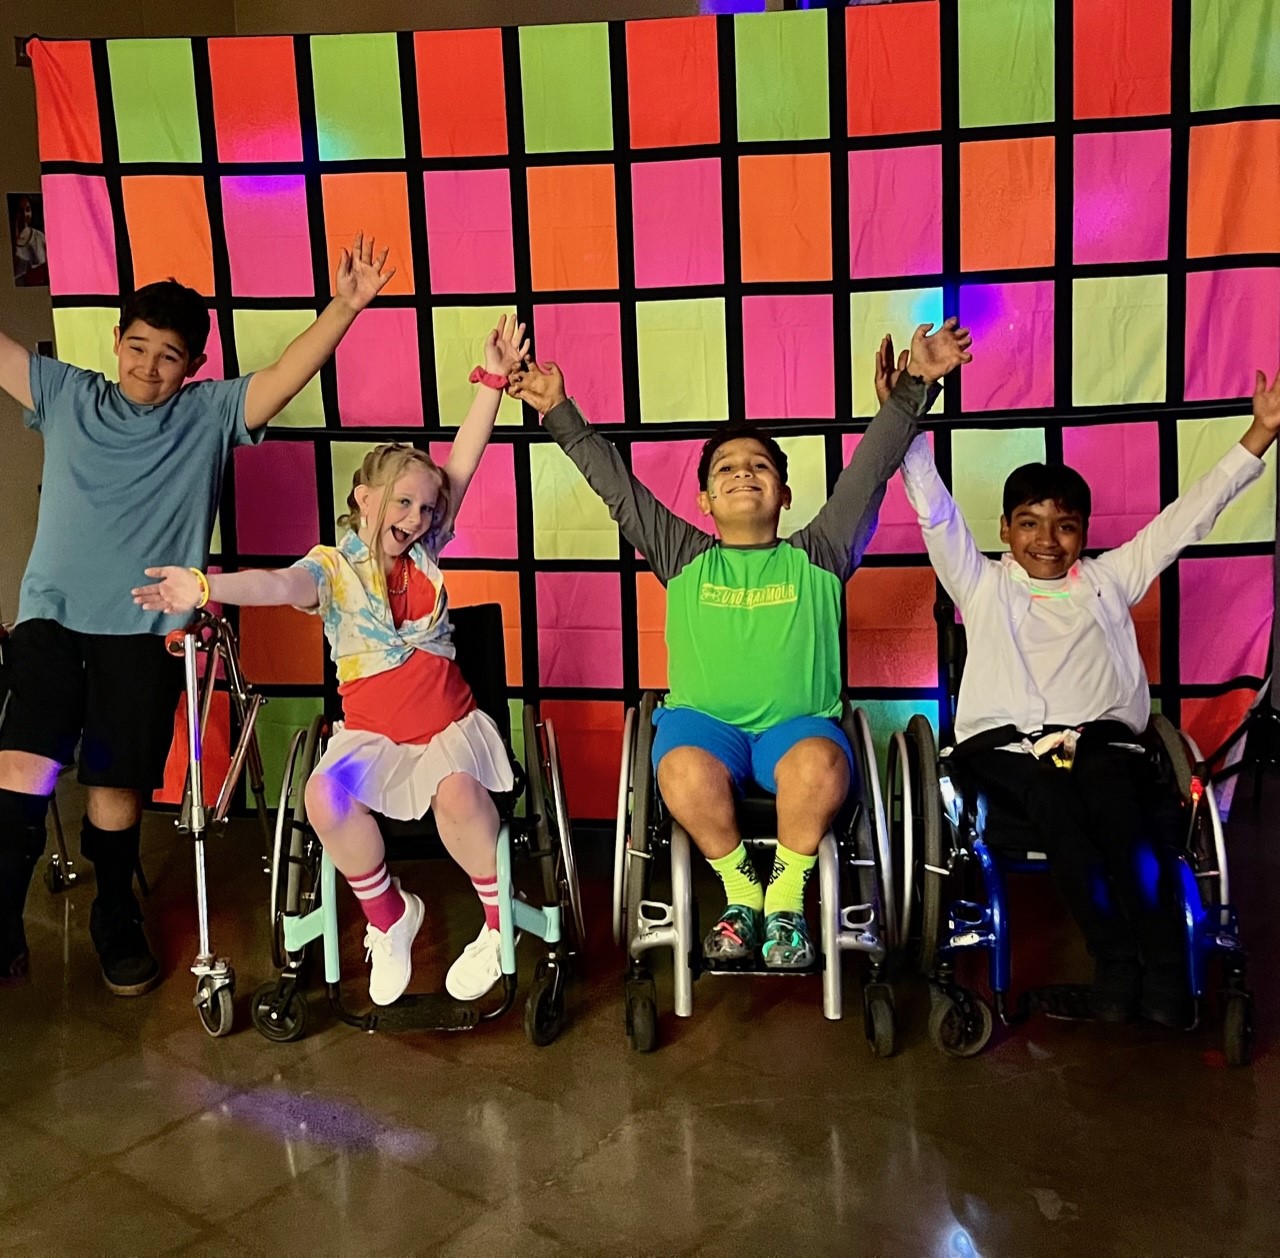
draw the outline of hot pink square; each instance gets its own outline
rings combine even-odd
[[[335,354],[340,422],[342,426],[422,427],[423,423],[416,310],[375,306],[362,312],[341,341]]]
[[[1180,611],[1180,641],[1179,672],[1183,683],[1215,685],[1243,676],[1265,676],[1273,609],[1273,558],[1269,554],[1180,560],[1179,567]],[[1229,618],[1224,618],[1224,609],[1230,609]]]
[[[1074,137],[1074,200],[1073,257],[1077,264],[1164,260],[1168,255],[1168,231],[1170,171],[1170,134],[1168,130],[1090,133]]]
[[[1280,268],[1268,267],[1188,273],[1186,295],[1186,341],[1185,396],[1187,400],[1248,397],[1253,394],[1255,369],[1275,371],[1276,346],[1280,343]]]
[[[723,284],[723,220],[720,161],[716,158],[639,163],[632,166],[633,230],[636,287],[640,288]]]
[[[1114,423],[1063,429],[1063,462],[1079,471],[1091,488],[1092,508],[1087,540],[1090,548],[1112,548],[1128,541],[1160,512],[1159,472],[1160,464],[1158,426],[1154,423]]]
[[[543,686],[614,688],[622,685],[622,642],[619,574],[604,572],[540,572],[536,574],[539,672],[540,681]]]
[[[515,559],[518,555],[514,458],[514,447],[509,443],[491,442],[486,448],[478,468],[471,482],[455,524],[455,537],[445,552],[447,559],[476,558]],[[446,466],[452,442],[432,442],[428,448],[432,457],[441,467]]]
[[[959,301],[959,318],[972,332],[977,351],[971,364],[965,367],[960,381],[965,412],[1052,406],[1054,398],[1054,282],[1038,282],[961,286]]]
[[[233,292],[237,296],[260,297],[308,296],[314,292],[314,284],[304,176],[300,175],[240,175],[225,177],[221,180],[225,231]]]
[[[849,153],[849,182],[851,273],[854,278],[941,273],[942,269],[942,182],[940,145],[858,151]]]
[[[662,504],[686,521],[707,532],[714,531],[710,517],[702,513],[697,502],[699,487],[697,472],[703,441],[695,440],[666,440],[634,441],[631,446],[632,471]]]
[[[538,362],[554,361],[562,367],[570,395],[576,399],[585,416],[594,423],[624,423],[620,313],[617,303],[593,303],[539,305],[534,308],[533,346]]]
[[[823,295],[749,296],[743,298],[743,324],[746,418],[834,418],[834,366],[832,297]]]
[[[431,289],[438,293],[489,292],[513,292],[515,287],[509,172],[505,169],[427,171],[424,178]]]
[[[205,349],[206,361],[193,376],[192,380],[220,380],[225,378],[225,370],[217,310],[210,309],[209,313],[210,317],[210,330]]]
[[[900,471],[895,473],[889,481],[879,515],[878,525],[865,553],[872,554],[903,554],[924,553],[926,549],[916,513],[907,500]],[[865,434],[845,434],[842,440],[842,456],[847,467]],[[931,449],[935,448],[934,434],[930,431],[926,436]]]
[[[67,174],[51,174],[42,178],[51,294],[114,294],[119,292],[113,219],[105,178]]]
[[[238,447],[234,454],[237,551],[243,555],[302,555],[319,542],[319,515],[314,444],[308,441],[267,441],[258,446]]]

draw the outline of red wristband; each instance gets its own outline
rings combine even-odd
[[[509,382],[507,376],[488,372],[478,365],[469,376],[470,383],[481,383],[493,389],[501,391],[505,389]]]

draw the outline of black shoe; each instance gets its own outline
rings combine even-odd
[[[1142,965],[1134,958],[1100,958],[1096,964],[1094,980],[1090,992],[1090,1006],[1094,1017],[1103,1022],[1122,1023],[1130,1021],[1137,1012],[1143,977]]]
[[[1143,977],[1139,1009],[1143,1018],[1174,1029],[1188,1029],[1194,1020],[1194,1011],[1184,967],[1179,963],[1148,967]]]
[[[160,967],[150,949],[141,925],[142,915],[135,901],[130,899],[95,900],[91,910],[90,934],[101,961],[104,980],[108,989],[118,996],[138,996],[152,990],[160,981]]]
[[[29,976],[29,954],[21,920],[19,917],[14,928],[0,929],[0,986],[15,986],[26,982]]]

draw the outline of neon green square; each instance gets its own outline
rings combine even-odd
[[[1205,544],[1272,542],[1275,537],[1276,488],[1275,467],[1275,446],[1264,455],[1265,469],[1262,475],[1232,501],[1223,511],[1205,540]],[[1178,449],[1179,493],[1183,493],[1237,443],[1250,424],[1250,416],[1239,417],[1181,420],[1177,423]]]
[[[395,34],[314,35],[310,42],[319,158],[323,161],[405,157],[397,39]]]
[[[119,310],[114,307],[54,307],[53,322],[56,352],[59,359],[78,367],[99,372],[112,382],[118,382],[118,360],[114,352],[114,330],[119,322]]]
[[[781,514],[779,524],[779,536],[784,538],[810,524],[827,500],[825,440],[819,436],[782,437],[777,441],[788,457],[788,484],[792,492],[792,506]]]
[[[965,127],[1052,121],[1055,116],[1055,7],[1051,0],[959,0],[960,126]]]
[[[618,530],[607,508],[569,458],[556,444],[547,442],[530,446],[530,456],[534,525],[534,559],[616,559],[619,554]]]
[[[376,443],[338,440],[330,444],[331,479],[333,498],[333,518],[336,522],[339,517],[347,514],[349,510],[347,499],[352,490],[353,478],[369,451],[375,448]],[[342,529],[338,527],[336,536],[341,537]]]
[[[824,10],[744,14],[734,18],[738,136],[741,141],[824,139],[830,135],[827,16]]]
[[[233,323],[240,374],[245,375],[275,363],[292,341],[315,321],[315,313],[309,310],[234,310]],[[297,395],[271,423],[277,428],[309,428],[326,426],[319,376],[311,379]]]
[[[529,26],[520,28],[520,55],[526,151],[531,153],[610,150],[613,146],[613,123],[607,22],[582,24]]]
[[[639,302],[637,306],[637,352],[642,422],[725,420],[729,416],[724,298]]]
[[[471,384],[469,378],[476,365],[481,363],[484,340],[496,325],[501,314],[512,315],[510,308],[501,306],[436,307],[432,312],[437,401],[441,427],[456,428],[462,424],[480,386]],[[500,403],[496,423],[500,425],[521,425],[523,417],[520,403],[504,394]]]
[[[1072,400],[1074,405],[1106,405],[1165,401],[1166,393],[1167,312],[1167,278],[1163,275],[1074,279],[1072,317],[1073,341]]]
[[[886,786],[889,744],[895,732],[905,730],[913,715],[923,714],[937,733],[938,723],[938,705],[936,701],[907,699],[893,700],[861,698],[855,688],[850,690],[851,704],[865,710],[870,724],[882,789]]]
[[[952,489],[953,495],[979,547],[986,552],[1000,552],[1006,549],[999,536],[999,524],[1002,513],[1003,486],[1010,472],[1022,464],[1045,461],[1045,434],[1041,428],[1003,430],[981,429],[961,429],[952,432]]]
[[[273,694],[269,703],[262,705],[255,727],[262,756],[265,788],[268,807],[275,809],[278,804],[290,745],[295,732],[308,728],[313,718],[323,712],[323,699],[317,696],[283,696]],[[305,769],[295,767],[295,787],[300,789],[305,780]]]
[[[1196,110],[1222,109],[1240,106],[1280,104],[1280,0],[1193,0],[1191,44],[1191,109]]]
[[[202,155],[190,39],[130,39],[107,41],[107,52],[111,75],[111,88],[121,162],[199,162]]]
[[[942,322],[943,296],[941,287],[851,293],[851,339],[853,398],[853,415],[857,417],[874,416],[879,408],[874,387],[874,362],[881,340],[886,333],[891,334],[897,351],[908,348],[916,327],[924,323],[938,325]]]

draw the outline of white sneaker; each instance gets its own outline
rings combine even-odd
[[[404,993],[410,980],[412,969],[411,951],[413,942],[423,923],[425,909],[422,902],[416,895],[400,890],[398,879],[394,883],[405,903],[405,912],[385,933],[369,924],[365,936],[366,960],[371,961],[369,992],[372,1002],[381,1006],[392,1004]]]
[[[448,970],[445,981],[446,992],[456,1000],[467,1002],[476,1000],[485,995],[501,977],[501,936],[499,930],[489,928],[485,924],[475,940],[468,945]]]

